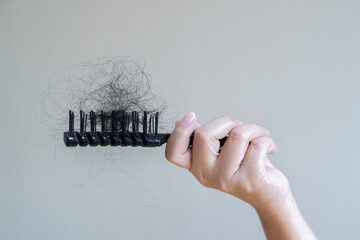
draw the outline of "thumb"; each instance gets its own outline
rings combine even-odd
[[[187,146],[189,145],[190,137],[193,133],[200,125],[196,122],[196,116],[194,112],[190,112],[180,120],[176,122],[175,128],[166,144],[165,156],[167,159],[169,161],[180,167],[190,169],[191,167],[191,149]]]

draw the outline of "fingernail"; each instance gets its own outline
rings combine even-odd
[[[243,125],[243,123],[241,121],[237,120],[236,121],[241,125]]]
[[[188,126],[193,122],[196,117],[195,113],[191,112],[189,113],[185,116],[184,117],[181,121],[181,122],[184,126]]]

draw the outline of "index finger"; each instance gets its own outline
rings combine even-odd
[[[220,145],[219,139],[221,139],[228,135],[231,130],[241,124],[240,122],[228,116],[224,116],[211,121],[198,129],[195,133],[193,144],[193,157],[192,170],[201,169],[205,170],[212,167],[216,160],[218,156]]]

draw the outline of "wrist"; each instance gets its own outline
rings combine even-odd
[[[290,192],[288,195],[281,200],[271,203],[257,205],[253,205],[253,206],[257,212],[262,222],[265,222],[273,220],[280,218],[286,218],[290,216],[291,215],[296,215],[300,214],[301,215],[294,198]]]
[[[291,194],[285,200],[281,205],[279,202],[278,207],[266,208],[264,207],[260,208],[256,208],[268,239],[303,239],[312,240],[318,239],[309,226],[306,222],[298,208],[295,200]]]

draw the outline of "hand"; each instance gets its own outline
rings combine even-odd
[[[236,120],[228,116],[221,117],[201,126],[197,123],[195,114],[190,113],[186,116],[177,122],[175,128],[168,141],[165,154],[167,159],[171,162],[181,167],[188,169],[198,180],[204,187],[214,188],[237,197],[247,202],[253,206],[267,218],[283,206],[290,193],[288,181],[284,175],[271,164],[267,157],[268,154],[274,154],[276,151],[276,146],[274,142],[270,137],[269,131],[261,126],[256,124],[243,124]],[[219,149],[220,145],[218,139],[229,136],[221,150]],[[194,132],[194,140],[192,149],[188,148],[189,138]]]
[[[218,118],[202,126],[198,124],[194,113],[190,113],[176,123],[175,128],[168,141],[166,147],[165,156],[170,162],[187,169],[197,178],[200,183],[206,187],[214,188],[235,196],[251,204],[257,211],[268,239],[280,240],[285,239],[318,239],[306,222],[298,208],[294,199],[291,194],[288,182],[285,176],[271,164],[266,155],[275,153],[277,148],[268,130],[257,124],[244,124],[228,116]],[[218,140],[228,135],[228,137],[222,149]],[[193,147],[188,149],[189,137],[194,134]]]

